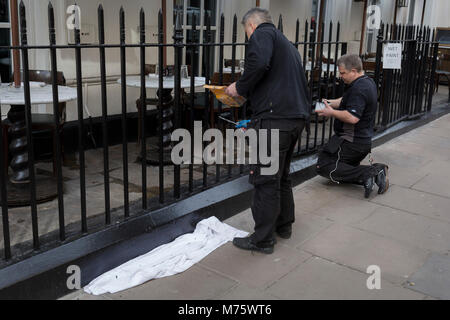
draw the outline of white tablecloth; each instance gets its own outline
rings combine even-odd
[[[24,90],[23,85],[19,88],[15,88],[14,86],[10,86],[10,84],[0,84],[0,104],[7,105],[25,105]],[[30,92],[31,104],[44,104],[53,103],[53,99],[52,86],[39,82],[30,82]],[[58,92],[59,102],[65,102],[77,99],[77,93],[76,89],[64,86],[58,86]]]
[[[159,76],[152,74],[146,76],[145,88],[159,89]],[[136,87],[141,88],[141,80],[140,76],[126,76],[126,85],[132,87]],[[163,77],[163,89],[174,89],[174,77]],[[182,78],[181,81],[181,88],[190,88],[191,84],[191,78]],[[202,87],[205,83],[205,77],[195,77],[195,81],[194,86],[197,87]],[[119,79],[117,83],[121,84],[121,79]]]

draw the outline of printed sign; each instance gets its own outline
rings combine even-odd
[[[383,56],[383,69],[401,69],[402,51],[402,47],[400,43],[389,43],[384,45]]]

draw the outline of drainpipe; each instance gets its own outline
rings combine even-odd
[[[19,30],[18,15],[18,11],[17,0],[10,0],[11,24],[12,42],[12,46],[19,46]],[[13,51],[13,55],[14,77],[14,84],[17,89],[21,86],[20,63],[20,51],[17,49]]]
[[[361,33],[360,48],[359,53],[360,57],[362,54],[364,42],[365,38],[366,28],[367,12],[368,0],[364,0],[363,18],[362,22]]]

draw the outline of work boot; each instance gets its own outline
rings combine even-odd
[[[379,188],[378,190],[378,194],[383,194],[388,190],[389,186],[389,180],[387,176],[388,174],[388,166],[384,166],[380,168],[377,168],[379,171],[376,177],[375,178],[375,182]]]
[[[276,232],[280,238],[285,239],[289,239],[291,237],[292,231],[292,225],[288,225],[280,228],[276,230]]]
[[[373,191],[374,185],[374,177],[369,177],[371,178],[366,179],[363,184],[365,190],[364,194],[365,198],[369,198],[372,191]]]
[[[234,238],[233,241],[233,245],[241,249],[260,252],[263,253],[268,254],[272,254],[274,250],[274,247],[275,241],[269,241],[262,243],[256,244],[252,242],[251,236],[243,238]]]

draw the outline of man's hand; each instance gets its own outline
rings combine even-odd
[[[326,100],[323,100],[324,105],[325,103],[325,108],[321,110],[315,110],[318,116],[330,117],[333,116],[334,112],[334,109],[328,104]]]
[[[238,97],[239,95],[236,88],[236,82],[233,83],[226,88],[225,93],[230,96],[233,97]]]

